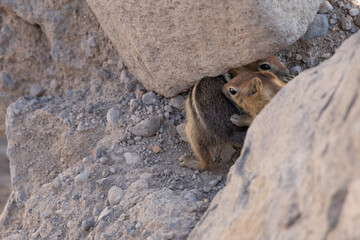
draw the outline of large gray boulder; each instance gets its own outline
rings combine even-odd
[[[232,0],[228,1],[189,1],[185,0],[175,1],[141,1],[129,0],[125,1],[105,0],[86,0],[98,19],[107,35],[112,41],[124,61],[134,75],[149,89],[154,90],[167,97],[172,96],[187,89],[202,77],[219,75],[231,67],[237,67],[273,53],[281,48],[294,42],[303,35],[314,18],[321,0],[298,1],[294,0],[284,1],[277,0],[269,1]]]
[[[356,239],[360,239],[360,193],[360,67],[360,33],[357,33],[345,42],[333,57],[316,68],[307,71],[301,74],[286,86],[261,113],[250,128],[240,157],[232,168],[228,176],[228,183],[221,193],[217,195],[209,208],[190,235],[189,239]]]

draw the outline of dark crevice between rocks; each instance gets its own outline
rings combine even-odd
[[[6,155],[6,150],[7,142],[5,138],[0,137],[0,216],[3,209],[11,192],[11,183],[10,176],[9,161]]]

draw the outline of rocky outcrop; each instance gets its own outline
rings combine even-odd
[[[50,1],[46,0],[36,1],[0,1],[0,96],[0,135],[4,135],[5,125],[5,115],[7,106],[19,97],[26,95],[39,96],[61,94],[70,88],[82,89],[91,87],[91,81],[96,82],[108,80],[113,77],[119,79],[123,65],[118,66],[119,58],[103,32],[91,10],[84,1],[75,0],[65,1]]]
[[[257,117],[248,132],[241,155],[229,173],[227,186],[216,197],[203,217],[192,232],[188,239],[358,239],[360,235],[360,208],[357,204],[360,200],[360,121],[360,33],[357,33],[343,44],[333,57],[316,68],[308,70],[290,82]]]
[[[86,0],[126,64],[130,68],[130,72],[142,82],[146,88],[153,90],[167,97],[172,96],[186,90],[204,76],[217,76],[232,67],[237,67],[273,53],[281,48],[294,42],[303,35],[314,18],[321,0],[310,0],[303,2],[293,0],[289,1],[220,1],[187,1],[183,0],[174,2],[164,1],[142,1]]]

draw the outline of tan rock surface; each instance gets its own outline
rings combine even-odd
[[[215,198],[208,210],[192,232],[189,239],[328,239],[360,239],[360,209],[359,205],[360,179],[360,105],[359,97],[360,91],[360,33],[357,33],[343,44],[334,56],[316,68],[304,72],[287,85],[273,100],[255,120],[247,135],[242,154],[229,173],[227,186]]]
[[[86,0],[96,15],[104,30],[113,43],[132,74],[142,82],[146,88],[154,90],[163,95],[169,97],[187,89],[204,76],[217,76],[232,67],[237,67],[273,53],[281,48],[294,42],[303,35],[314,18],[321,0],[310,0],[303,2],[293,0],[287,1],[250,1],[246,0],[238,1],[189,1],[185,0],[175,1],[144,1]]]

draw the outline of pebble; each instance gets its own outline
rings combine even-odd
[[[18,207],[22,208],[25,207],[25,204],[27,200],[27,197],[25,192],[21,190],[17,190],[15,194],[15,201]]]
[[[125,160],[128,165],[137,165],[141,162],[141,158],[139,154],[130,152],[125,152],[123,156],[124,156]]]
[[[296,54],[296,59],[297,61],[301,61],[302,59],[302,55],[300,54]]]
[[[209,185],[211,187],[215,187],[219,182],[219,180],[217,179],[215,179],[211,181],[210,180]]]
[[[125,82],[124,83],[129,81],[130,80],[130,76],[129,78],[127,71],[125,69],[121,71],[120,78],[121,82]]]
[[[132,183],[130,187],[133,188],[140,190],[144,190],[149,188],[149,185],[147,180],[145,179],[140,179],[138,180],[133,183]]]
[[[233,147],[229,145],[225,145],[225,146],[222,150],[220,154],[220,158],[224,161],[227,162],[231,161],[233,157],[236,152],[236,151]]]
[[[80,186],[81,186],[87,181],[88,177],[88,173],[84,172],[79,174],[75,177],[75,185],[79,187]]]
[[[110,174],[110,170],[108,169],[104,169],[102,172],[102,177],[105,178],[109,176]]]
[[[108,199],[111,206],[112,206],[116,205],[120,203],[124,196],[124,191],[120,188],[116,186],[112,186],[109,191],[108,194]]]
[[[85,157],[85,159],[84,157],[82,161],[84,166],[85,166],[93,162],[93,160],[91,158],[87,157]]]
[[[322,55],[322,58],[327,59],[331,56],[331,53],[326,53]]]
[[[87,41],[90,47],[97,47],[97,43],[95,38],[96,37],[93,36],[89,37]]]
[[[185,200],[192,202],[196,202],[197,200],[197,199],[194,193],[190,192],[185,195]]]
[[[153,92],[149,92],[145,93],[142,97],[142,102],[147,105],[150,105],[158,102],[159,100],[155,93]]]
[[[113,208],[112,208],[109,206],[108,206],[104,208],[101,212],[98,218],[97,222],[98,222],[103,219],[103,218],[107,216],[112,212]]]
[[[185,123],[182,123],[176,127],[176,129],[181,138],[184,142],[187,142],[185,131]]]
[[[103,80],[109,79],[111,76],[111,72],[102,68],[101,68],[98,73],[98,77]]]
[[[349,14],[353,17],[360,15],[359,14],[359,9],[357,8],[353,8],[349,9]]]
[[[82,221],[82,230],[85,231],[89,231],[95,224],[94,220],[90,219],[92,220],[86,220]]]
[[[170,99],[169,104],[169,105],[173,107],[181,110],[184,109],[185,105],[185,98],[181,95],[177,95],[177,96]]]
[[[359,27],[360,27],[360,16],[356,18],[358,19],[355,20],[355,25]]]
[[[171,172],[171,170],[170,169],[166,169],[165,168],[164,173],[166,176],[170,176]]]
[[[330,17],[329,22],[331,25],[335,25],[337,23],[337,19],[331,18]]]
[[[341,26],[344,31],[348,31],[351,30],[351,21],[344,17],[342,17],[340,21],[341,22]]]
[[[169,113],[173,112],[173,108],[169,105],[166,105],[164,108],[165,111]]]
[[[295,76],[299,74],[301,71],[302,73],[302,68],[301,67],[296,65],[297,66],[292,67],[290,70],[290,74]]]
[[[161,125],[161,117],[159,116],[152,116],[142,121],[135,126],[131,128],[130,129],[131,133],[135,135],[136,136],[146,137],[150,137],[156,134],[156,133],[159,129]]]
[[[54,188],[57,189],[61,186],[61,181],[57,176],[52,182]]]
[[[110,160],[106,157],[101,157],[99,160],[102,165],[104,165],[108,163],[109,161]]]
[[[102,157],[106,156],[107,155],[107,151],[105,147],[101,146],[100,146],[96,149],[95,156],[97,160],[101,158]]]
[[[156,145],[152,145],[152,147],[151,147],[153,152],[156,153],[162,153],[163,151],[160,146]]]
[[[124,69],[124,61],[123,63],[122,59],[119,58],[119,60],[117,66],[119,69],[120,70]]]
[[[333,9],[332,5],[328,2],[330,1],[324,1],[320,4],[319,8],[318,13],[323,14],[325,14],[331,12]]]
[[[4,72],[1,73],[1,78],[3,87],[9,90],[13,90],[15,87],[15,85],[10,75]]]
[[[115,172],[116,174],[116,169],[113,167],[110,168],[110,173],[114,174]]]
[[[327,18],[326,15],[322,14],[316,14],[316,16],[313,22],[309,26],[307,31],[303,37],[304,41],[305,39],[306,41],[316,37],[325,36],[330,26]]]
[[[81,121],[81,123],[80,121],[77,127],[77,131],[80,132],[84,132],[86,130],[86,126],[85,122]]]
[[[107,120],[109,123],[114,125],[119,121],[121,114],[120,110],[117,108],[113,107],[109,109],[107,113]]]
[[[30,95],[34,97],[38,97],[43,91],[42,87],[39,84],[35,83],[36,84],[32,84],[30,88]]]

